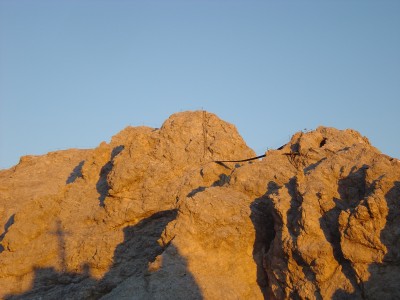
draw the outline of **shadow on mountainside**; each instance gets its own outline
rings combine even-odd
[[[98,204],[102,207],[104,207],[104,201],[107,196],[108,196],[110,187],[107,180],[108,175],[111,171],[113,167],[114,163],[114,158],[123,151],[125,146],[123,145],[119,145],[113,149],[110,156],[110,160],[102,167],[99,175],[99,179],[96,184],[96,188],[98,193],[99,193],[99,198],[97,199],[101,202]]]
[[[362,286],[363,290],[363,299],[400,299],[400,236],[398,232],[400,225],[400,220],[399,216],[400,208],[400,182],[396,181],[393,186],[385,195],[385,199],[387,203],[388,210],[388,214],[386,217],[386,223],[380,234],[380,241],[387,247],[387,252],[383,259],[383,263],[373,263],[368,266],[368,270],[370,274],[368,281],[364,282]],[[358,295],[355,293],[348,293],[342,290],[338,290],[333,296],[332,299],[356,299]]]
[[[13,214],[8,220],[5,224],[4,227],[4,231],[0,236],[0,243],[3,240],[9,229],[12,224],[13,226],[14,222],[15,214]],[[4,247],[0,244],[0,252],[1,254],[4,250]]]
[[[389,210],[385,226],[380,235],[381,242],[387,247],[388,251],[382,263],[374,263],[369,266],[370,278],[368,282],[360,283],[356,271],[349,260],[345,258],[340,244],[339,217],[341,211],[354,208],[367,196],[370,188],[366,180],[366,171],[369,167],[365,165],[360,168],[353,168],[349,175],[339,181],[338,186],[339,199],[334,198],[335,206],[320,217],[320,226],[327,240],[332,246],[334,257],[340,266],[343,273],[353,287],[354,292],[350,293],[340,289],[335,292],[332,299],[375,299],[383,293],[389,299],[400,298],[400,242],[400,238],[396,228],[400,228],[400,220],[399,216],[400,206],[400,182],[396,182],[385,196]],[[265,261],[265,255],[269,249],[274,238],[275,233],[273,229],[274,223],[272,218],[273,208],[268,200],[271,194],[277,193],[281,186],[272,181],[268,183],[267,193],[251,203],[251,217],[256,233],[255,241],[253,249],[253,258],[257,265],[257,282],[264,295],[265,300],[269,298],[271,285],[275,283],[267,275]],[[294,242],[300,234],[300,228],[301,208],[303,200],[297,186],[296,177],[292,177],[288,182],[284,184],[290,196],[290,206],[287,212],[287,228]],[[316,299],[322,299],[321,291],[317,283],[317,275],[310,266],[303,258],[299,250],[293,248],[292,257],[302,269],[307,280],[315,284],[315,293],[311,296]],[[296,287],[290,295],[290,299],[301,299],[296,289],[302,287]],[[381,290],[387,287],[387,291]]]
[[[297,181],[296,177],[292,177],[285,185],[290,196],[290,207],[287,213],[287,224],[288,230],[295,244],[298,237],[299,238],[300,230],[301,207],[303,199],[297,187]],[[304,259],[301,253],[297,247],[294,247],[292,252],[293,258],[296,262],[301,267],[306,278],[311,282],[316,283],[316,274],[308,263]],[[322,299],[320,288],[315,284],[315,291],[313,295],[314,299]],[[290,295],[290,299],[300,299],[298,292],[298,287],[292,291]]]
[[[66,184],[69,184],[75,182],[76,179],[82,177],[82,168],[85,162],[83,159],[72,171],[66,181]]]
[[[335,206],[324,214],[320,219],[320,226],[324,234],[327,241],[331,244],[333,251],[333,255],[335,259],[340,266],[343,274],[348,279],[354,290],[353,297],[363,297],[363,290],[358,281],[356,272],[348,259],[344,256],[340,242],[339,220],[339,216],[342,211],[349,209],[354,209],[366,195],[367,189],[366,175],[367,165],[364,165],[360,168],[353,167],[348,176],[339,180],[338,185],[338,192],[340,196],[340,199],[334,198]],[[336,292],[338,296],[341,293]]]
[[[124,227],[124,241],[115,248],[113,262],[108,272],[99,280],[92,277],[89,264],[83,264],[81,273],[63,271],[59,271],[52,267],[48,268],[35,268],[34,273],[34,279],[30,290],[22,294],[6,295],[5,300],[18,299],[99,299],[103,297],[107,299],[117,299],[122,297],[126,299],[147,299],[158,293],[164,299],[186,299],[182,294],[190,295],[190,299],[203,299],[202,294],[193,277],[188,270],[186,261],[172,245],[160,245],[158,241],[163,231],[169,222],[175,219],[177,215],[177,210],[169,210],[156,213],[132,226]],[[180,272],[169,273],[165,277],[165,271],[160,263],[157,268],[151,267],[158,256],[168,249],[170,253],[174,253],[173,265],[179,265]],[[57,234],[59,243],[65,243],[63,238],[65,234],[59,225],[53,234]],[[64,245],[59,245],[59,258],[65,260]],[[158,284],[152,285],[153,278],[164,286]],[[156,278],[158,273],[162,274],[160,278]]]
[[[187,197],[194,197],[197,193],[205,191],[207,188],[212,187],[220,187],[230,182],[230,176],[227,175],[223,173],[219,175],[219,179],[213,182],[209,187],[205,186],[200,186],[194,189],[185,196]]]
[[[251,213],[250,218],[253,224],[255,231],[255,238],[252,255],[257,267],[257,283],[265,299],[270,299],[268,288],[268,278],[264,264],[264,258],[270,247],[275,235],[273,218],[271,214],[271,209],[268,197],[272,192],[279,188],[277,184],[271,181],[268,185],[266,194],[261,197],[254,200],[250,205]]]

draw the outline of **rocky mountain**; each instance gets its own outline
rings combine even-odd
[[[268,150],[264,158],[243,162],[220,162],[240,160],[257,156],[245,143],[234,126],[206,111],[175,113],[160,128],[128,127],[113,137],[110,143],[102,143],[93,150],[69,150],[53,152],[46,155],[22,157],[18,165],[0,172],[0,228],[4,229],[0,237],[0,298],[7,299],[356,299],[400,299],[400,161],[381,153],[356,131],[321,127],[313,131],[296,133],[287,144],[276,150]]]

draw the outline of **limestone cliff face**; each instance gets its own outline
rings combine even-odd
[[[173,114],[160,129],[144,127],[128,127],[113,137],[110,143],[102,143],[96,149],[59,151],[38,157],[23,157],[17,166],[0,172],[0,224],[4,230],[0,237],[0,298],[9,299],[241,299],[368,299],[400,297],[400,217],[400,162],[381,153],[356,131],[321,127],[311,132],[295,134],[289,143],[277,150],[269,150],[264,159],[240,163],[215,163],[219,160],[238,160],[255,156],[254,152],[248,148],[234,127],[210,113],[198,111]]]

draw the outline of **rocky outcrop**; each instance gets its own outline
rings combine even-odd
[[[174,114],[159,129],[144,127],[128,127],[112,138],[110,143],[102,143],[94,150],[66,150],[38,157],[22,158],[17,166],[0,172],[0,210],[2,226],[0,262],[0,297],[7,299],[100,299],[356,299],[395,298],[400,296],[399,243],[400,162],[381,153],[356,131],[320,127],[313,131],[296,133],[289,143],[277,150],[269,150],[261,161],[218,163],[214,161],[238,160],[256,156],[242,140],[234,126],[209,113],[200,111]]]
[[[53,152],[43,156],[22,156],[19,164],[10,169],[0,171],[1,184],[0,187],[0,228],[3,228],[7,223],[12,223],[13,215],[27,203],[36,198],[54,195],[67,184],[74,182],[77,178],[82,176],[81,171],[84,162],[92,150],[71,150]]]

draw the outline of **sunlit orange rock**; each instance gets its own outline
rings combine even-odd
[[[245,162],[215,162],[251,158],[257,155],[246,145],[234,126],[206,111],[175,113],[160,128],[128,127],[113,137],[110,143],[103,142],[93,150],[65,150],[38,156],[23,157],[17,166],[0,172],[0,221],[2,228],[0,251],[0,298],[11,299],[314,299],[368,299],[400,297],[400,217],[400,162],[381,153],[356,131],[321,127],[313,131],[296,133],[288,143],[279,149],[267,151],[264,158]]]

